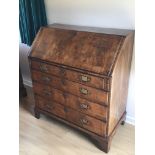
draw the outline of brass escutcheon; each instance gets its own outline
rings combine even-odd
[[[47,72],[48,70],[46,66],[46,65],[41,64],[40,66],[40,70],[44,72]]]
[[[80,120],[81,124],[83,125],[87,125],[88,124],[88,120],[87,120],[83,118],[81,119]]]
[[[85,75],[81,75],[80,78],[81,81],[84,82],[90,82],[91,78]]]
[[[50,82],[51,80],[51,78],[47,77],[42,77],[42,80],[46,82]]]
[[[88,109],[90,107],[86,104],[82,104],[84,103],[80,104],[80,108],[83,109]]]
[[[85,94],[83,95],[88,95],[88,90],[84,88],[80,88],[80,93]]]

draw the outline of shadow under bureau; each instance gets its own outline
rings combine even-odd
[[[98,147],[103,151],[108,152],[112,138],[119,124],[124,123],[126,112],[126,106],[128,90],[128,85],[134,38],[134,32],[130,30],[104,29],[105,28],[92,28],[55,24],[41,28],[32,44],[29,56],[33,86],[35,97],[35,114],[36,118],[39,118],[41,113],[48,115],[86,133],[96,142]]]

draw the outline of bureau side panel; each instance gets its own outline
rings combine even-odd
[[[133,42],[134,34],[132,33],[130,33],[125,39],[120,52],[116,61],[115,64],[112,75],[111,88],[110,105],[109,115],[108,134],[109,135],[110,135],[117,125],[122,116],[126,110],[127,97],[128,93],[128,87],[130,71],[132,55],[133,51]]]

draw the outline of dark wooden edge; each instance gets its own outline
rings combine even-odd
[[[108,106],[107,119],[108,125],[107,123],[106,135],[108,135],[109,128],[109,124],[110,112],[110,101],[111,95],[111,91],[108,93],[108,99],[107,103],[108,101]],[[110,88],[109,89],[111,90],[112,80],[111,78],[109,81],[110,85],[109,83]]]
[[[36,43],[38,40],[38,39],[42,32],[43,28],[44,27],[40,27],[39,31],[38,31],[34,40],[29,50],[28,55],[28,59],[30,57],[31,53],[35,46],[35,45],[39,45]]]
[[[118,57],[121,52],[121,50],[120,50],[122,47],[125,40],[125,37],[122,37],[120,41],[116,51],[117,51],[115,54],[113,62],[110,69],[108,73],[108,76],[111,76],[115,65],[116,63],[116,61]]]
[[[38,120],[40,117],[40,113],[38,108],[36,107],[35,106],[34,111],[35,116]]]
[[[116,35],[121,36],[125,36],[132,31],[135,31],[132,29],[123,29],[111,28],[95,27],[84,26],[72,25],[58,23],[55,23],[45,26],[46,29],[46,27],[49,28],[60,29],[73,31],[86,32],[98,33],[103,34]]]
[[[107,153],[109,152],[110,147],[112,139],[115,134],[116,130],[121,123],[121,122],[124,121],[124,120],[126,113],[125,111],[117,124],[109,136],[106,135],[104,136],[103,137],[94,133],[80,127],[65,120],[64,119],[54,115],[48,112],[42,110],[36,107],[35,106],[34,112],[35,110],[35,116],[38,120],[40,117],[40,113],[47,115],[55,119],[56,120],[63,122],[63,123],[68,125],[75,129],[83,132],[88,135],[96,146],[101,150]]]

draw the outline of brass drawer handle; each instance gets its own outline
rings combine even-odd
[[[51,80],[51,78],[47,77],[42,77],[42,80],[45,82],[50,82]]]
[[[40,70],[44,72],[47,72],[48,70],[46,66],[46,65],[41,64],[40,66]]]
[[[81,75],[80,77],[80,81],[85,82],[90,82],[91,81],[91,77],[89,77],[85,75]]]
[[[80,104],[80,109],[85,109],[85,110],[89,109],[89,106],[86,104]]]
[[[89,91],[88,90],[84,88],[80,88],[80,93],[85,94],[83,95],[88,95]]]
[[[80,119],[81,124],[84,125],[88,125],[89,121],[87,119],[81,118],[83,119]]]

